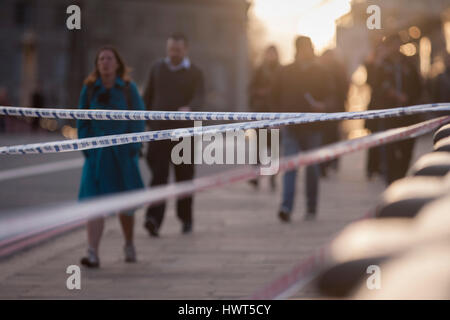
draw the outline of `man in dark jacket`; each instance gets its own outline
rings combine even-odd
[[[181,111],[195,111],[203,104],[204,88],[204,83],[202,71],[192,63],[188,57],[188,40],[182,33],[175,33],[167,39],[167,57],[156,62],[152,67],[144,96],[144,101],[148,110]],[[170,140],[150,141],[147,156],[147,162],[152,173],[151,187],[166,184],[168,180],[170,162],[175,170],[175,178],[177,182],[194,179],[194,166],[193,161],[175,165],[171,160],[171,149],[179,142]],[[188,233],[192,231],[192,213],[193,197],[189,196],[177,200],[177,216],[182,222],[182,233]],[[158,236],[160,227],[164,216],[165,202],[156,206],[149,207],[146,214],[145,226],[151,236]],[[193,126],[193,121],[150,121],[150,129],[156,130],[170,129]]]
[[[249,104],[251,112],[277,112],[277,110],[272,109],[271,102],[271,95],[276,75],[279,71],[281,67],[277,48],[273,44],[265,50],[263,62],[257,67],[252,76],[249,87]],[[275,190],[276,186],[276,175],[269,176],[272,190]],[[269,151],[271,148],[271,134],[269,129],[267,140],[267,145],[265,146]],[[257,188],[259,184],[259,179],[253,179],[248,181]],[[259,147],[259,135],[257,130],[257,144]],[[257,156],[259,158],[259,152]]]
[[[254,73],[253,73],[249,87],[250,110],[253,112],[273,112],[270,103],[270,97],[271,91],[274,85],[275,76],[279,71],[281,67],[279,60],[278,51],[275,46],[271,45],[265,50],[263,62],[256,68]]]
[[[295,42],[297,52],[295,61],[281,69],[275,82],[273,92],[274,106],[279,106],[281,112],[324,112],[329,104],[333,86],[331,78],[318,62],[315,56],[311,39],[300,35]],[[283,155],[288,156],[303,151],[319,147],[321,143],[321,131],[322,127],[320,123],[310,123],[291,126],[282,128],[282,139]],[[311,219],[315,218],[317,203],[319,172],[319,165],[311,165],[306,168],[306,183],[307,213],[305,219]],[[278,217],[284,222],[289,222],[294,203],[295,185],[297,170],[293,170],[285,173],[283,180],[283,198]]]
[[[446,102],[450,102],[450,54],[447,54],[445,61],[446,69],[440,74],[436,78],[434,83],[432,95],[433,102],[442,103]]]
[[[329,72],[333,82],[333,88],[332,99],[329,100],[333,102],[328,107],[327,112],[345,112],[345,105],[350,84],[347,74],[345,66],[339,59],[334,50],[329,49],[322,54],[320,58],[321,65]],[[328,121],[323,123],[323,144],[330,144],[339,141],[341,133],[340,130],[340,121]],[[335,159],[321,164],[321,170],[322,176],[326,176],[327,172],[330,167],[334,168],[334,171],[338,169],[338,159]]]
[[[364,64],[367,71],[367,83],[371,88],[371,98],[368,106],[368,110],[376,110],[385,108],[384,93],[380,83],[384,60],[389,52],[384,42],[379,41],[366,59]],[[368,179],[371,179],[374,174],[382,174],[384,169],[380,163],[381,151],[384,147],[373,147],[368,150],[367,155],[366,171]],[[372,134],[383,130],[380,119],[367,119],[365,122],[365,126]]]
[[[380,89],[380,93],[383,98],[383,106],[387,108],[401,107],[414,105],[420,102],[422,90],[422,81],[419,73],[415,65],[404,55],[399,50],[402,42],[399,36],[397,34],[387,37],[385,43],[389,52],[384,60],[377,76],[378,85]],[[385,169],[385,176],[387,185],[391,184],[392,182],[405,176],[409,167],[414,146],[414,139],[409,139],[397,142],[386,145],[381,151],[382,162]],[[420,120],[416,115],[396,117],[379,120],[380,129],[383,130],[405,126],[413,124]]]

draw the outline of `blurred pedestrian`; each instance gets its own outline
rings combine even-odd
[[[367,58],[364,64],[367,72],[367,83],[371,88],[371,98],[368,106],[368,110],[374,110],[386,108],[385,102],[384,91],[382,85],[382,73],[383,63],[389,52],[384,42],[379,41],[375,46]],[[380,161],[381,157],[381,150],[385,147],[375,147],[368,149],[366,169],[367,178],[371,179],[374,174],[383,174],[385,171]],[[380,119],[370,119],[365,121],[365,126],[372,134],[383,130]]]
[[[45,98],[42,92],[38,86],[35,91],[32,93],[31,100],[31,107],[34,108],[43,108],[45,105]],[[33,131],[37,131],[39,129],[40,119],[41,118],[32,118],[31,126]]]
[[[281,112],[325,112],[330,99],[333,87],[331,77],[319,63],[314,53],[314,49],[310,37],[299,36],[295,41],[296,55],[294,62],[282,68],[277,77],[273,91],[274,106],[279,106]],[[307,150],[319,147],[322,140],[321,131],[322,127],[320,123],[313,123],[284,127],[281,132],[283,155],[288,156]],[[315,164],[307,167],[305,184],[306,188],[306,220],[314,219],[316,215],[319,180],[319,166]],[[293,208],[294,202],[297,169],[285,173],[283,179],[282,203],[278,215],[282,222],[289,222]]]
[[[445,58],[445,64],[446,68],[442,73],[437,76],[434,82],[432,96],[433,102],[438,103],[450,102],[450,54],[447,54]]]
[[[379,74],[381,87],[381,92],[384,101],[383,104],[388,108],[401,107],[414,105],[420,103],[423,85],[422,80],[416,66],[411,62],[409,58],[400,52],[400,47],[403,43],[399,35],[395,34],[386,38],[385,42],[387,47],[388,53],[384,60]],[[392,143],[387,145],[381,149],[381,158],[385,168],[385,177],[387,186],[392,182],[405,176],[409,167],[412,155],[415,140],[411,138],[401,141]],[[389,118],[380,120],[382,130],[411,125],[419,121],[419,118],[415,115]]]
[[[0,106],[9,106],[8,95],[8,93],[6,87],[0,87]],[[2,133],[6,132],[6,117],[8,116],[0,115],[0,133]]]
[[[123,145],[93,149],[83,151],[85,157],[79,194],[79,199],[82,200],[103,195],[142,188],[144,187],[139,169],[138,160],[141,143]],[[81,109],[144,110],[145,107],[134,82],[129,78],[129,69],[115,48],[107,46],[99,50],[95,59],[95,69],[87,78],[82,89],[79,108]],[[82,120],[77,120],[78,138],[93,137],[116,134],[121,134],[145,131],[145,125],[144,121]],[[92,218],[87,223],[88,249],[87,256],[81,259],[81,264],[90,267],[99,267],[99,245],[104,226],[104,217]],[[136,255],[133,240],[134,210],[118,213],[125,240],[125,262],[136,262]]]
[[[204,95],[204,83],[202,71],[196,65],[192,63],[188,55],[189,46],[187,37],[181,33],[174,33],[167,39],[166,48],[167,57],[159,60],[152,66],[144,96],[145,103],[148,110],[179,111],[196,111],[202,106]],[[194,179],[194,165],[192,159],[190,163],[174,164],[171,159],[172,148],[179,142],[168,140],[150,142],[148,147],[147,162],[152,174],[150,187],[167,184],[170,166],[175,170],[175,180],[178,182]],[[146,214],[145,226],[150,236],[157,237],[164,217],[166,203],[164,202],[158,205],[149,207]],[[191,233],[193,225],[193,215],[192,211],[193,197],[189,196],[177,200],[176,208],[178,217],[182,223],[182,233]],[[172,129],[193,126],[193,121],[151,121],[150,126],[152,130]],[[195,144],[191,140],[192,151]]]
[[[271,94],[275,78],[281,67],[277,47],[271,44],[264,52],[263,62],[257,67],[252,76],[249,87],[249,104],[251,112],[277,112],[271,104]],[[272,190],[276,189],[276,183],[275,181],[276,175],[269,176]],[[267,149],[270,150],[271,146],[271,140],[270,129],[267,136]],[[253,179],[248,181],[257,188],[259,183],[258,179]],[[259,136],[257,133],[257,142],[259,140]],[[260,147],[258,142],[257,143],[258,147]],[[257,156],[259,158],[259,151]]]
[[[333,91],[330,104],[328,104],[327,112],[345,112],[345,105],[350,83],[344,64],[340,62],[334,50],[326,50],[319,59],[323,67],[329,72],[333,82]],[[336,121],[329,121],[324,123],[323,124],[323,144],[330,144],[340,140],[340,122]],[[327,176],[327,172],[330,167],[337,171],[338,167],[338,159],[335,159],[321,164],[321,170],[322,176]]]

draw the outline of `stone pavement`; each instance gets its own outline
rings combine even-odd
[[[304,210],[304,195],[303,173],[298,176],[296,208],[292,223],[288,225],[279,223],[276,215],[280,199],[280,188],[281,176],[278,176],[278,188],[276,192],[269,191],[269,179],[264,176],[261,188],[257,192],[247,183],[241,183],[200,193],[195,197],[195,219],[194,232],[190,235],[180,235],[180,225],[175,216],[173,200],[169,202],[160,238],[150,238],[142,227],[144,213],[142,209],[136,213],[136,231],[135,240],[139,261],[135,264],[123,263],[122,237],[118,221],[115,217],[108,219],[101,245],[101,259],[102,267],[98,270],[81,269],[81,290],[67,290],[65,281],[69,275],[65,273],[67,266],[78,263],[86,248],[85,229],[77,230],[0,262],[0,299],[92,299],[237,299],[247,297],[292,268],[294,264],[310,254],[352,220],[361,216],[373,207],[384,187],[380,180],[366,181],[364,172],[366,152],[359,152],[343,157],[339,173],[321,180],[318,220],[309,222],[302,221]],[[415,158],[431,149],[431,137],[420,138],[415,150]],[[317,294],[309,289],[297,293],[296,298],[314,298]]]

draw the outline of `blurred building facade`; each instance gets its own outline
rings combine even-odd
[[[39,88],[46,98],[46,106],[76,106],[84,77],[92,70],[95,53],[102,45],[111,44],[117,47],[133,71],[132,75],[141,90],[145,86],[151,65],[157,59],[165,55],[165,43],[168,36],[175,31],[185,32],[190,41],[190,54],[192,61],[204,70],[206,85],[206,104],[210,110],[244,110],[247,104],[246,91],[249,66],[247,32],[247,16],[248,4],[246,0],[80,0],[76,1],[62,0],[2,0],[0,15],[0,40],[2,44],[0,52],[0,85],[8,88],[11,102],[16,105],[29,106],[31,93]],[[67,14],[66,9],[71,3],[81,6],[81,30],[69,31],[66,27]]]
[[[342,56],[346,58],[349,72],[355,71],[373,47],[383,36],[398,32],[402,38],[405,44],[411,43],[409,55],[414,56],[419,60],[419,52],[429,51],[430,63],[444,54],[446,50],[445,29],[450,28],[450,0],[445,0],[353,0],[352,9],[349,13],[337,20],[336,45]],[[366,23],[369,16],[366,9],[371,5],[378,5],[381,10],[381,30],[368,30]]]

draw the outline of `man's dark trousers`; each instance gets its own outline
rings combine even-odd
[[[194,176],[194,164],[184,164],[174,165],[171,159],[171,151],[178,141],[164,140],[150,142],[147,155],[147,162],[152,173],[152,179],[150,183],[150,187],[168,184],[169,170],[170,166],[173,166],[175,173],[175,179],[177,182],[189,180],[192,180]],[[177,215],[180,220],[185,224],[192,223],[192,211],[193,199],[191,195],[187,197],[179,198],[176,205]],[[147,221],[151,221],[158,229],[161,225],[164,217],[166,202],[149,207],[146,213],[146,217]]]

